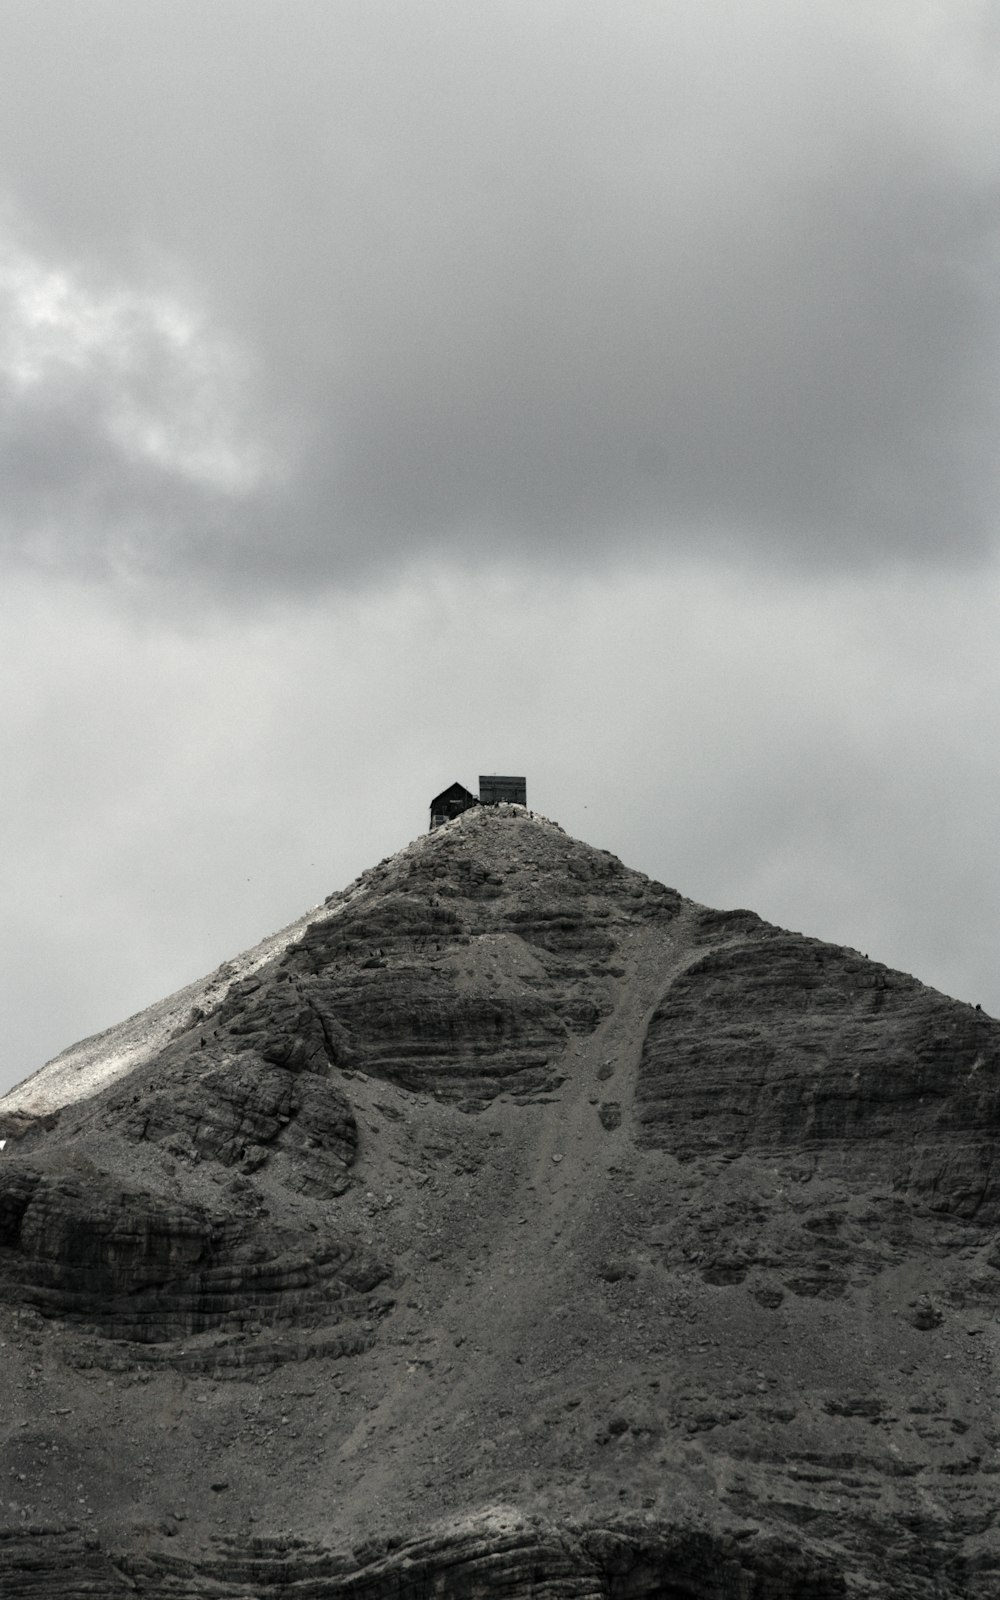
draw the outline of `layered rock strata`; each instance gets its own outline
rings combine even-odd
[[[994,1156],[1000,1124],[1000,1024],[856,953],[768,926],[749,912],[711,913],[515,806],[473,810],[380,864],[290,929],[140,1017],[67,1053],[0,1106],[0,1337],[5,1385],[0,1427],[0,1591],[15,1596],[275,1597],[538,1594],[622,1597],[991,1596],[1000,1591],[996,1495],[1000,1430],[1000,1220]]]

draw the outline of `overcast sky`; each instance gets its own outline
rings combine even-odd
[[[530,805],[686,894],[853,946],[998,1013],[999,791],[1000,8],[967,0],[414,0],[0,0],[0,745],[4,858],[2,1090],[68,1044],[168,993],[292,918],[422,831],[431,794],[487,771],[525,772]]]

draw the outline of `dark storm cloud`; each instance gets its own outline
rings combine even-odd
[[[263,576],[275,583],[353,576],[449,544],[558,559],[665,544],[776,552],[808,564],[977,554],[992,539],[996,423],[997,59],[984,8],[698,0],[698,4],[384,4],[172,4],[8,5],[0,115],[10,236],[22,267],[0,281],[14,333],[1,397],[8,543],[59,560]],[[31,284],[63,281],[62,320],[53,327]]]

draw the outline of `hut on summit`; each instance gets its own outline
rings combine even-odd
[[[457,781],[439,794],[430,802],[430,831],[450,821],[472,807],[479,805],[495,805],[503,803],[511,803],[526,807],[526,778],[522,776],[493,775],[480,775],[478,798]]]
[[[479,803],[485,805],[510,803],[526,806],[526,778],[522,776],[502,776],[494,774],[479,776]]]
[[[430,831],[451,820],[470,808],[479,804],[478,798],[456,781],[430,802]]]

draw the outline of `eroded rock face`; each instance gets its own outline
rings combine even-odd
[[[452,1526],[391,1550],[377,1544],[337,1552],[300,1542],[258,1538],[246,1543],[227,1541],[201,1561],[165,1553],[126,1557],[119,1566],[86,1545],[76,1530],[41,1529],[30,1539],[7,1534],[8,1557],[20,1553],[26,1565],[42,1551],[44,1566],[25,1572],[17,1592],[25,1600],[63,1600],[93,1594],[113,1600],[138,1593],[150,1600],[167,1600],[210,1593],[217,1600],[269,1600],[281,1593],[340,1600],[418,1600],[430,1593],[452,1600],[494,1594],[564,1597],[568,1600],[647,1600],[668,1595],[679,1600],[766,1600],[840,1600],[846,1593],[844,1580],[790,1542],[758,1540],[750,1529],[731,1539],[653,1529],[626,1521],[603,1527],[556,1527],[541,1519],[504,1521],[491,1516]]]
[[[693,965],[672,983],[649,1024],[639,1074],[636,1097],[642,1142],[687,1158],[712,1152],[821,1151],[827,1171],[842,1170],[856,1181],[888,1179],[937,1211],[992,1224],[1000,1218],[1000,1172],[996,1164],[996,1139],[1000,1121],[1000,1031],[992,1019],[850,952],[761,925],[747,936],[737,935]]]
[[[413,856],[388,889],[373,900],[358,900],[336,921],[317,922],[283,958],[283,967],[328,1030],[336,1030],[345,1063],[405,1087],[480,1106],[505,1089],[523,1097],[555,1088],[559,1081],[558,1059],[572,1035],[589,1033],[611,1008],[608,962],[613,958],[616,932],[637,913],[669,921],[679,910],[679,897],[658,885],[641,886],[612,857],[527,829],[528,853],[501,861],[490,857],[482,828]]]
[[[222,1211],[167,1200],[140,1189],[126,1189],[80,1162],[66,1175],[12,1162],[0,1227],[7,1299],[69,1324],[82,1324],[116,1345],[163,1346],[187,1368],[198,1365],[177,1344],[210,1330],[238,1332],[251,1323],[268,1330],[365,1320],[371,1308],[370,1294],[387,1275],[386,1267],[346,1242],[325,1238],[321,1247],[259,1221],[252,1225]],[[235,1359],[225,1340],[216,1339],[203,1353],[215,1363]],[[243,1351],[244,1363],[273,1359],[265,1339],[265,1349]],[[106,1346],[102,1364],[119,1366],[124,1351]],[[344,1329],[346,1343],[362,1347],[368,1340]],[[133,1362],[157,1358],[138,1347],[129,1356]]]
[[[707,912],[518,808],[477,808],[387,860],[255,956],[149,1012],[156,1048],[141,1049],[141,1019],[128,1023],[126,1068],[100,1072],[100,1039],[81,1055],[100,1091],[34,1118],[1,1103],[0,1210],[0,1590],[5,1596],[358,1597],[529,1595],[761,1600],[848,1596],[991,1600],[1000,1590],[996,1493],[1000,1438],[1000,1229],[994,1160],[1000,1121],[1000,1025],[850,951],[773,929],[750,912]]]

